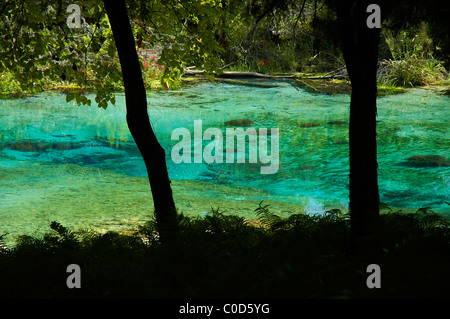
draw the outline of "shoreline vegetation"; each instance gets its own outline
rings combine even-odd
[[[232,298],[247,299],[258,298],[274,299],[299,298],[303,299],[448,298],[450,279],[448,268],[450,264],[449,223],[430,210],[422,209],[415,214],[403,214],[392,212],[381,215],[379,228],[383,229],[382,236],[373,239],[377,244],[363,254],[353,255],[350,249],[349,217],[338,210],[331,210],[320,216],[297,214],[284,218],[272,213],[269,206],[261,202],[255,211],[259,218],[259,224],[251,223],[238,216],[224,214],[218,209],[213,209],[202,218],[179,215],[180,241],[176,247],[161,245],[156,222],[151,220],[129,233],[110,232],[75,231],[56,221],[51,222],[45,235],[38,237],[22,236],[14,249],[0,248],[1,297],[10,298],[114,298],[203,299]],[[67,289],[65,268],[71,264],[79,265],[81,270],[81,289]],[[366,283],[369,275],[366,268],[375,262],[381,267],[381,289],[369,289]]]
[[[286,73],[269,75],[264,73],[241,71],[225,72],[215,78],[214,82],[266,88],[277,87],[272,83],[264,83],[264,80],[288,80],[293,81],[296,87],[302,88],[311,93],[326,94],[351,94],[351,84],[346,76],[328,76],[327,73]],[[377,86],[378,92],[378,96],[383,96],[404,93],[409,89],[414,88],[428,89],[442,95],[450,95],[450,78],[444,80],[424,85],[412,86],[406,87],[393,85],[386,81],[380,80]],[[178,81],[173,85],[172,89],[178,89],[183,87],[192,85],[200,81],[211,81],[208,77],[203,75],[204,71],[195,71],[188,69]],[[44,91],[55,91],[63,93],[78,93],[85,94],[94,92],[94,88],[86,87],[81,87],[74,85],[60,83],[60,84],[51,85]],[[22,98],[38,94],[42,92],[25,92],[17,90],[4,89],[0,91],[0,98],[4,99],[13,98]],[[148,91],[154,90],[159,91],[168,90],[160,83],[156,80]],[[262,80],[257,82],[251,80]]]

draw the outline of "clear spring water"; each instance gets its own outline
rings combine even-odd
[[[210,207],[228,207],[248,216],[261,200],[282,204],[280,211],[295,207],[308,213],[316,213],[334,207],[345,209],[348,205],[348,117],[350,96],[343,95],[312,94],[294,86],[289,82],[281,81],[273,88],[252,87],[219,83],[204,83],[169,92],[148,93],[149,113],[152,125],[167,154],[167,163],[177,205],[185,212],[202,214]],[[52,220],[57,220],[66,225],[103,229],[135,226],[151,212],[151,198],[143,162],[126,125],[124,95],[116,96],[117,104],[105,110],[92,106],[76,106],[75,102],[65,103],[65,94],[45,93],[30,98],[0,100],[0,233],[29,233],[46,226]],[[403,94],[378,98],[378,144],[379,184],[381,201],[393,207],[412,208],[430,207],[438,212],[449,212],[450,167],[418,167],[407,165],[406,158],[417,155],[433,155],[448,156],[449,140],[450,97],[438,95],[429,90],[415,89]],[[171,158],[171,149],[179,140],[171,140],[172,130],[185,126],[193,135],[194,120],[202,120],[204,132],[208,127],[219,128],[225,133],[227,120],[250,119],[254,128],[279,128],[279,168],[277,174],[267,175],[260,174],[261,163],[208,163],[174,164]],[[246,200],[253,200],[245,213],[241,212]]]

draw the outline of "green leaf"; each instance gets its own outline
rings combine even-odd
[[[75,97],[72,93],[68,93],[66,96],[66,101],[67,103],[73,100]]]
[[[107,107],[107,102],[104,100],[102,100],[102,102],[101,100],[99,104],[98,102],[98,107],[100,107],[104,109],[108,108]]]

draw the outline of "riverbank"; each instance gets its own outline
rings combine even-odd
[[[273,81],[292,81],[296,87],[301,88],[311,93],[326,94],[332,95],[337,94],[351,94],[351,85],[349,81],[345,79],[322,78],[318,75],[312,74],[277,75],[272,77],[261,73],[260,76],[249,77],[248,76],[235,79],[227,77],[223,78],[217,78],[216,82],[224,82],[229,84],[250,86],[259,87],[265,87],[269,88],[274,86],[274,84],[265,84],[264,82],[268,80]],[[403,93],[407,90],[403,87],[398,87],[379,83],[378,88],[378,96],[383,96]],[[209,81],[208,78],[201,76],[187,75],[181,81],[182,85],[193,85],[198,82],[203,81]],[[258,80],[260,81],[253,81],[248,79]],[[243,74],[245,72],[238,72]]]
[[[216,77],[216,82],[223,82],[238,85],[248,85],[258,87],[273,87],[273,84],[265,84],[263,80],[279,80],[284,81],[289,80],[294,81],[295,85],[311,93],[336,94],[351,94],[351,85],[348,79],[342,78],[337,78],[323,77],[324,73],[309,73],[279,74],[273,75],[251,72],[228,72],[235,73],[231,76]],[[191,72],[183,75],[180,79],[172,84],[171,90],[176,90],[194,85],[199,82],[208,81],[212,81],[201,73]],[[46,90],[64,93],[77,93],[86,94],[93,93],[93,88],[81,87],[62,83],[57,85],[50,85]],[[378,84],[378,96],[383,96],[404,93],[408,88],[393,85],[380,81]],[[413,87],[433,90],[436,94],[450,95],[450,80],[445,80],[435,84],[422,86],[417,86]],[[41,93],[40,92],[5,91],[0,93],[0,98],[5,99],[13,99],[26,97]],[[159,83],[155,79],[150,91],[164,91],[169,89]],[[261,80],[260,82],[248,81],[248,79],[257,79]],[[124,92],[120,90],[116,92]],[[13,88],[18,89],[14,86]]]

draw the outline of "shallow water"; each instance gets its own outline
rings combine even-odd
[[[350,98],[346,95],[329,95],[309,93],[286,82],[276,82],[277,88],[250,87],[220,83],[204,83],[177,91],[148,93],[149,112],[152,125],[160,142],[166,151],[169,174],[173,181],[174,195],[178,208],[186,214],[205,214],[211,206],[252,218],[259,201],[266,200],[277,213],[299,212],[318,213],[333,207],[346,209],[348,205],[348,111]],[[145,167],[126,125],[124,95],[116,96],[117,105],[106,110],[65,102],[65,94],[44,93],[37,96],[22,99],[0,100],[0,234],[33,233],[49,226],[49,221],[58,220],[64,225],[105,230],[112,229],[128,229],[147,219],[151,212],[151,201]],[[428,90],[415,89],[399,95],[378,98],[378,146],[379,182],[381,201],[393,207],[412,208],[430,207],[438,212],[449,212],[450,167],[418,167],[405,160],[414,155],[433,155],[448,156],[449,140],[450,97],[438,95]],[[249,119],[251,128],[279,128],[279,170],[274,174],[261,174],[260,167],[270,165],[262,163],[259,156],[256,163],[248,163],[249,143],[246,144],[245,163],[189,163],[175,164],[171,157],[171,149],[180,141],[170,139],[174,129],[185,127],[194,138],[194,120],[202,120],[202,133],[208,128],[218,128],[225,135],[227,126],[224,122],[237,119]],[[268,136],[269,152],[272,139]],[[211,141],[203,141],[204,148]],[[196,142],[192,139],[192,151]]]

